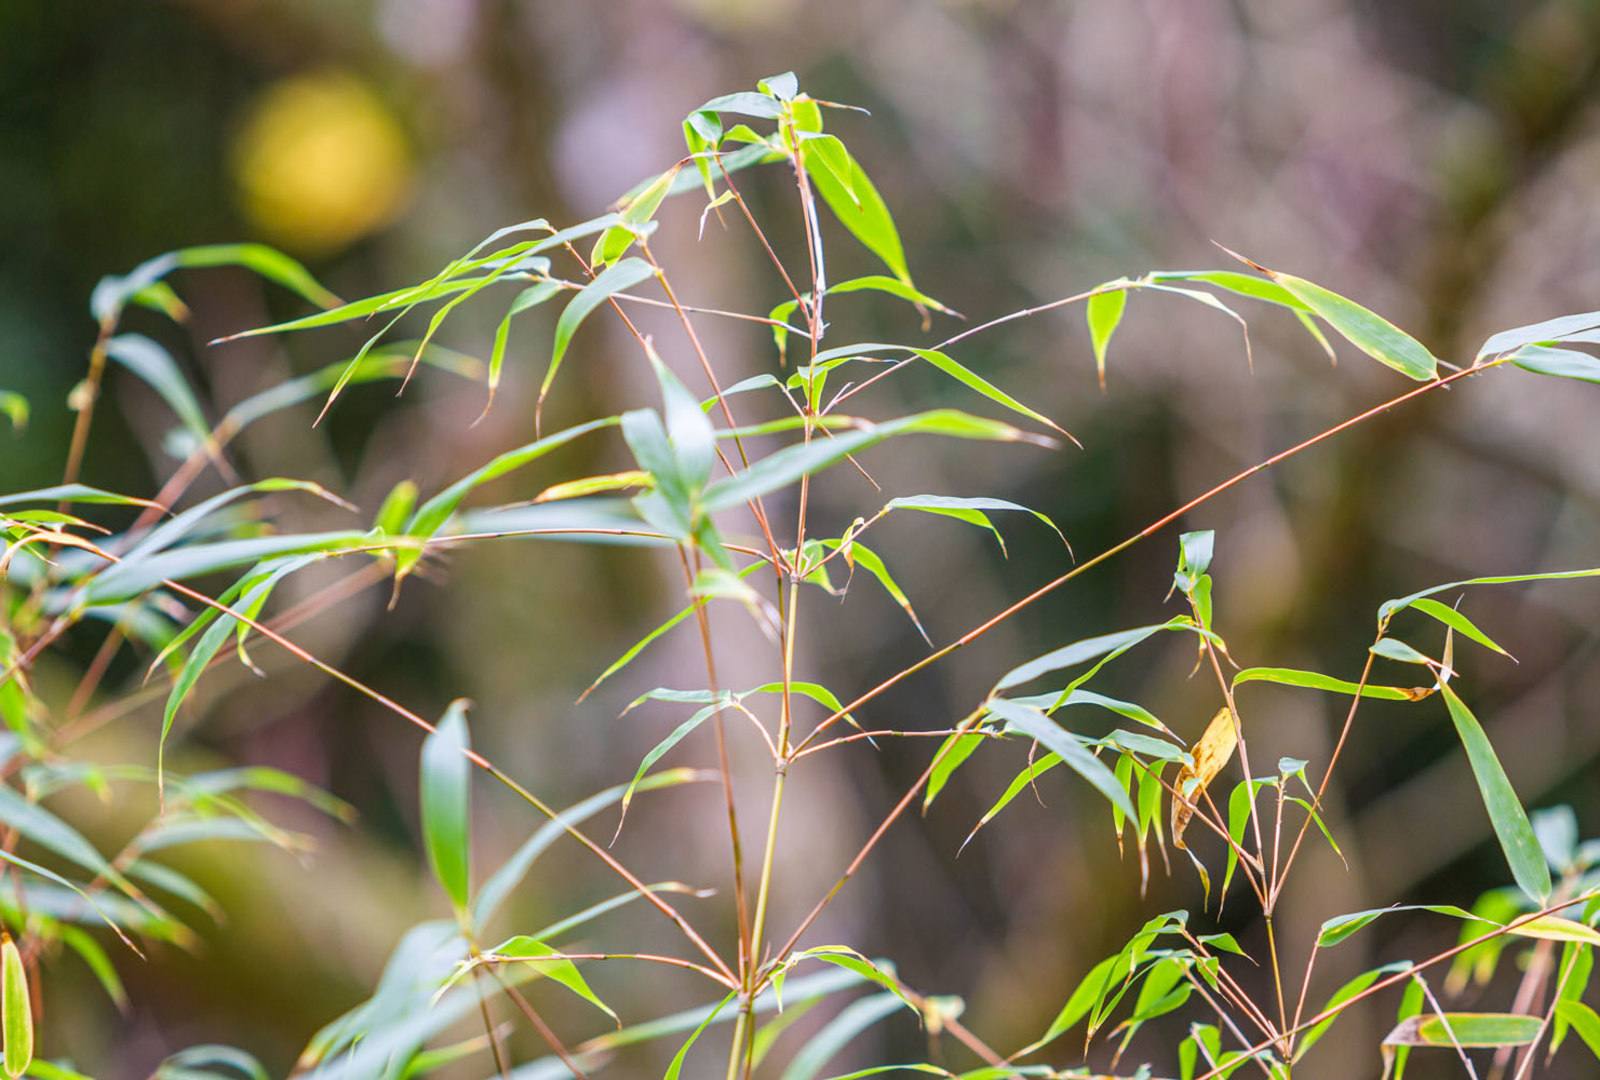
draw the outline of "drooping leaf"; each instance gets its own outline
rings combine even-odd
[[[1531,898],[1542,906],[1553,891],[1550,872],[1523,807],[1480,725],[1469,709],[1449,686],[1440,687],[1452,720],[1465,749],[1492,825],[1518,885]]]
[[[1100,385],[1103,390],[1105,386],[1105,364],[1108,345],[1123,316],[1127,300],[1127,290],[1118,289],[1093,294],[1086,303],[1086,318],[1091,338]]]
[[[871,181],[842,144],[838,144],[836,152],[826,159],[820,154],[803,154],[804,166],[813,186],[843,225],[870,251],[881,259],[898,280],[910,285],[912,281],[899,235],[887,206]],[[841,181],[834,171],[848,168],[848,181]]]
[[[594,992],[571,959],[537,939],[524,935],[519,935],[497,945],[489,953],[485,959],[523,961],[542,975],[562,985],[609,1016],[616,1022],[616,1013]]]
[[[855,453],[894,437],[909,434],[928,434],[959,438],[1013,441],[1025,440],[1025,434],[1009,425],[942,408],[848,431],[831,438],[814,439],[810,443],[791,445],[766,456],[734,476],[718,480],[706,488],[701,504],[706,511],[725,509],[791,485],[805,475],[813,475]]]
[[[1358,348],[1375,359],[1415,380],[1424,381],[1437,377],[1437,359],[1423,346],[1408,334],[1377,314],[1319,285],[1296,276],[1263,269],[1265,273]]]
[[[3,1036],[3,1070],[11,1080],[22,1076],[32,1063],[34,1047],[34,1023],[30,1001],[28,979],[19,950],[9,933],[0,931],[0,1032]]]
[[[1181,798],[1172,799],[1171,833],[1174,847],[1184,849],[1183,836],[1200,798],[1220,771],[1231,759],[1237,745],[1238,721],[1226,706],[1215,714],[1193,749],[1194,764],[1182,766],[1174,785]]]
[[[1126,791],[1110,769],[1090,752],[1078,739],[1058,726],[1040,710],[999,698],[991,698],[986,705],[997,717],[1006,721],[1008,728],[1035,740],[1062,759],[1067,765],[1089,782],[1119,810],[1129,818],[1137,819],[1137,813]]]
[[[469,866],[470,840],[470,776],[472,766],[464,754],[469,745],[465,716],[466,701],[458,700],[451,704],[433,732],[424,740],[421,756],[421,813],[424,841],[430,867],[459,912],[466,911],[470,889]]]
[[[211,428],[188,382],[167,350],[149,338],[139,334],[121,334],[108,339],[105,344],[106,353],[152,387],[166,402],[191,434],[202,440],[209,438]]]
[[[1003,553],[1006,548],[999,532],[987,516],[986,511],[1012,511],[1030,514],[1047,525],[1066,543],[1064,536],[1052,520],[1044,514],[1008,500],[982,497],[961,497],[934,495],[915,495],[895,498],[885,505],[884,510],[909,509],[952,517],[988,530],[994,535]]]
[[[538,402],[542,406],[572,338],[578,328],[593,310],[615,295],[644,281],[655,273],[645,260],[630,257],[607,267],[591,281],[569,302],[558,319],[550,364],[539,391]]]

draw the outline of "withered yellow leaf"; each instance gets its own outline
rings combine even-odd
[[[1237,727],[1228,709],[1224,707],[1215,714],[1192,753],[1194,766],[1185,765],[1179,770],[1175,786],[1177,794],[1173,797],[1171,820],[1174,846],[1184,850],[1183,834],[1194,812],[1196,804],[1213,780],[1232,757],[1237,744]]]

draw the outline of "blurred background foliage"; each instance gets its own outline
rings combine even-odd
[[[248,238],[284,245],[346,298],[415,282],[498,225],[533,217],[577,221],[681,156],[678,122],[702,100],[792,67],[812,94],[869,108],[835,124],[894,209],[920,287],[978,320],[1147,269],[1224,265],[1211,240],[1337,289],[1409,328],[1442,358],[1466,361],[1490,330],[1600,305],[1600,6],[1583,0],[605,0],[3,0],[0,35],[0,384],[33,400],[27,430],[0,436],[0,484],[13,491],[59,478],[72,416],[64,405],[95,334],[86,303],[96,279],[176,246]],[[445,910],[416,848],[416,731],[263,647],[273,678],[213,675],[182,722],[178,761],[277,764],[326,786],[362,811],[354,828],[284,813],[320,841],[304,865],[278,852],[201,851],[187,865],[229,912],[193,955],[170,947],[122,965],[135,1005],[120,1017],[66,961],[50,971],[43,1046],[104,1077],[135,1077],[192,1041],[236,1042],[286,1070],[311,1031],[363,996],[403,928]],[[1496,373],[1380,419],[1208,505],[1185,526],[1217,529],[1217,618],[1240,663],[1308,667],[1353,679],[1381,600],[1455,577],[1596,565],[1600,550],[1600,412],[1582,387]],[[1050,313],[966,343],[961,359],[1063,423],[1085,449],[879,453],[875,475],[888,494],[1001,495],[1053,515],[1080,556],[1098,551],[1251,462],[1400,391],[1394,375],[1350,353],[1333,369],[1289,319],[1253,311],[1254,372],[1229,321],[1173,298],[1133,298],[1101,394],[1078,312]],[[427,716],[458,695],[475,698],[474,743],[557,805],[627,778],[670,720],[663,710],[616,714],[642,688],[696,685],[696,641],[668,639],[617,687],[572,704],[603,666],[680,603],[676,564],[638,553],[509,540],[453,556],[388,609],[381,584],[298,631],[301,640]],[[1151,913],[1199,901],[1190,869],[1157,870],[1145,899],[1131,857],[1121,862],[1095,796],[1051,777],[954,857],[961,840],[1020,764],[1021,748],[976,758],[927,817],[901,824],[815,934],[895,958],[912,986],[968,998],[967,1024],[1003,1048],[1034,1037],[1084,971]],[[1505,874],[1443,710],[1372,703],[1355,733],[1328,813],[1350,867],[1325,850],[1306,857],[1278,933],[1295,955],[1327,915],[1393,901],[1466,902]],[[250,474],[316,478],[370,510],[405,476],[431,491],[530,435],[534,393],[548,355],[548,315],[518,325],[504,387],[481,425],[482,387],[427,372],[397,401],[380,384],[351,393],[317,429],[311,407],[252,429],[233,449]],[[1529,807],[1572,803],[1589,836],[1600,830],[1600,591],[1583,584],[1479,592],[1472,612],[1522,663],[1463,658],[1476,709]],[[1176,536],[1163,534],[875,703],[879,726],[945,727],[968,711],[1009,659],[1163,616]],[[949,641],[1065,565],[1061,543],[1033,522],[1011,523],[1008,556],[962,527],[888,520],[877,541],[936,642]],[[775,920],[797,918],[927,760],[927,746],[859,746],[796,770]],[[302,310],[240,271],[206,270],[176,280],[195,314],[185,330],[137,325],[178,347],[217,411],[266,384],[351,354],[358,331],[207,347],[207,340]],[[836,611],[814,601],[802,639],[809,674],[846,696],[913,661],[925,646],[884,594],[858,587]],[[695,232],[699,204],[687,196],[653,243],[689,301],[764,313],[783,293],[738,221]],[[709,786],[642,800],[616,849],[647,880],[721,881],[725,843]],[[172,471],[160,401],[122,372],[89,442],[86,480],[144,494]],[[556,423],[653,401],[652,383],[617,327],[594,320],[550,406]],[[1109,678],[1192,740],[1218,705],[1177,640]],[[1267,751],[1325,761],[1341,704],[1264,688],[1242,702]],[[560,849],[516,899],[518,917],[544,921],[611,893],[582,852]],[[1450,944],[1455,928],[1396,920],[1347,945],[1325,979]],[[590,977],[631,1022],[704,995],[673,973],[604,970]],[[1374,1074],[1391,1003],[1350,1017],[1318,1053],[1317,1076]],[[854,297],[831,303],[836,340],[923,340],[911,315]],[[160,709],[149,706],[103,716],[93,755],[152,760]],[[764,331],[701,320],[727,374],[770,369],[774,351]],[[780,249],[799,258],[799,220],[781,175],[745,183]],[[502,791],[481,792],[484,866],[536,825]],[[100,642],[86,629],[40,667],[41,690],[64,700]],[[841,469],[819,496],[840,528],[882,498]],[[582,461],[570,454],[495,489],[503,501],[620,460]],[[484,356],[500,311],[491,300],[451,322],[448,345]],[[878,395],[879,415],[948,390],[917,375]],[[112,667],[102,702],[136,686],[148,659],[126,654]],[[634,948],[667,941],[642,911],[615,924]],[[734,645],[720,659],[731,685],[767,673]],[[594,1017],[551,995],[558,1028],[592,1035]],[[115,803],[79,814],[105,837],[123,836]],[[1260,931],[1239,901],[1220,920],[1248,942]],[[659,1075],[653,1050],[620,1062],[615,1075]],[[752,751],[746,805],[762,805],[765,771]],[[841,242],[835,278],[874,269]],[[645,319],[670,359],[683,357],[670,324]],[[674,759],[710,760],[693,740]],[[919,1040],[909,1021],[884,1037]]]

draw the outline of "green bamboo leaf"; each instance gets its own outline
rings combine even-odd
[[[654,275],[654,271],[648,263],[641,259],[630,257],[607,267],[591,281],[569,302],[558,318],[551,361],[539,391],[536,407],[542,406],[574,333],[593,310],[613,296],[644,281]]]
[[[1086,305],[1086,318],[1091,337],[1099,380],[1102,390],[1105,385],[1105,367],[1107,347],[1123,316],[1127,300],[1127,291],[1122,289],[1092,294]]]
[[[1411,967],[1410,961],[1400,961],[1367,971],[1348,981],[1331,996],[1320,1012],[1331,1012],[1365,990],[1382,976],[1406,970]],[[1315,1045],[1338,1018],[1340,1014],[1336,1012],[1312,1027],[1302,1036],[1296,1048],[1292,1062],[1297,1063]]]
[[[520,934],[494,947],[485,959],[522,961],[545,977],[555,981],[617,1021],[617,1015],[591,988],[571,959],[537,939]]]
[[[696,113],[719,113],[728,112],[765,119],[777,119],[783,115],[783,108],[779,102],[764,94],[746,91],[723,95],[711,99],[694,111]]]
[[[1476,359],[1480,361],[1489,356],[1512,352],[1524,346],[1547,342],[1553,343],[1572,339],[1600,327],[1600,312],[1589,312],[1563,316],[1499,332],[1491,336],[1478,351]]]
[[[869,425],[834,436],[785,447],[753,463],[747,470],[709,485],[700,504],[708,512],[736,506],[789,485],[825,469],[849,456],[891,438],[908,434],[928,434],[959,438],[1013,441],[1027,441],[1026,433],[1001,422],[987,420],[954,410],[940,409]]]
[[[515,316],[544,302],[562,291],[560,282],[545,280],[532,285],[518,293],[496,329],[488,372],[488,386],[491,405],[499,383],[508,341],[511,321]]]
[[[1428,588],[1404,597],[1386,601],[1378,610],[1379,629],[1386,627],[1389,621],[1397,612],[1413,605],[1418,599],[1432,596],[1439,593],[1477,585],[1519,583],[1535,581],[1566,580],[1600,576],[1600,568],[1578,570],[1546,572],[1530,574],[1484,577],[1452,582]]]
[[[910,286],[912,282],[900,238],[889,210],[874,185],[843,145],[839,144],[833,159],[826,164],[822,155],[803,155],[805,169],[814,187],[843,225],[870,251],[879,257],[897,278]],[[833,170],[848,168],[848,181],[841,181]]]
[[[1001,499],[980,497],[972,498],[936,495],[916,495],[896,498],[885,505],[884,511],[903,508],[952,517],[988,530],[994,535],[1004,554],[1005,548],[1003,537],[983,511],[1014,511],[1030,514],[1050,527],[1066,545],[1065,538],[1060,529],[1047,515],[1016,503]]]
[[[853,569],[857,566],[871,574],[907,615],[920,635],[931,647],[932,643],[916,614],[906,594],[893,577],[883,559],[874,551],[856,540],[850,540],[845,558]],[[827,548],[836,549],[841,546],[839,541],[829,540],[823,542]]]
[[[1414,380],[1425,381],[1437,377],[1437,359],[1420,343],[1384,318],[1344,297],[1305,279],[1273,271],[1264,271],[1278,284],[1302,302],[1340,334],[1368,355]]]
[[[955,770],[969,758],[988,735],[982,732],[970,731],[963,733],[953,733],[944,740],[935,756],[935,763],[925,790],[923,805],[924,813],[949,780]]]
[[[1504,656],[1510,657],[1509,653],[1485,634],[1470,620],[1458,611],[1439,602],[1428,598],[1419,598],[1411,602],[1410,607],[1427,614],[1471,640]]]
[[[1186,617],[1178,617],[1165,623],[1149,625],[1115,633],[1082,640],[1043,655],[1006,673],[995,685],[995,691],[1008,689],[1033,680],[1045,674],[1112,654],[1118,654],[1162,631],[1194,629],[1193,621]]]
[[[837,945],[813,947],[793,955],[790,965],[806,959],[820,960],[851,971],[887,990],[906,1008],[920,1015],[920,1011],[896,980],[891,966],[885,961],[873,961],[849,947]]]
[[[697,598],[688,606],[680,610],[665,622],[653,630],[629,649],[596,678],[580,697],[580,701],[605,681],[630,663],[652,643],[680,624],[706,603],[710,598]],[[766,564],[756,563],[737,572],[743,577],[753,573]]]
[[[962,843],[962,849],[972,840],[976,833],[1020,794],[1031,787],[1039,776],[1049,771],[1061,763],[1061,758],[1053,753],[1047,753],[1033,761],[1014,778],[1005,791],[982,817]]]
[[[1600,1059],[1600,1014],[1584,1003],[1576,1000],[1561,1000],[1557,1006],[1557,1016],[1568,1023],[1595,1056]]]
[[[732,704],[732,695],[725,691],[719,694],[717,701],[699,710],[676,728],[646,754],[634,776],[623,793],[618,828],[619,834],[634,793],[651,766],[711,716]]]
[[[1542,1017],[1520,1014],[1497,1013],[1445,1013],[1413,1017],[1401,1023],[1382,1040],[1386,1059],[1394,1047],[1478,1048],[1523,1046],[1533,1042],[1543,1030]]]
[[[1430,691],[1369,684],[1365,686],[1319,673],[1297,669],[1260,667],[1243,669],[1234,676],[1232,684],[1235,688],[1244,683],[1262,681],[1288,686],[1354,695],[1359,687],[1362,696],[1386,700],[1407,701],[1416,700]]]
[[[1016,1057],[1024,1057],[1053,1041],[1087,1016],[1104,994],[1111,983],[1114,971],[1122,957],[1115,955],[1098,962],[1079,983],[1044,1034],[1036,1041],[1017,1053]]]
[[[1524,810],[1479,723],[1467,707],[1449,686],[1440,687],[1453,722],[1465,749],[1492,825],[1519,887],[1542,907],[1552,892],[1550,872]]]
[[[824,1068],[850,1041],[867,1028],[897,1011],[903,1004],[892,994],[882,992],[851,1003],[819,1030],[796,1054],[781,1076],[781,1080],[815,1080]]]
[[[215,339],[210,343],[214,345],[257,336],[319,328],[364,319],[403,305],[407,312],[417,305],[452,296],[479,285],[484,281],[483,277],[458,277],[449,281],[443,276],[422,285],[405,287],[340,305],[330,309],[278,323],[249,329]]]
[[[466,912],[470,888],[469,871],[470,837],[470,782],[471,764],[465,756],[469,743],[465,714],[467,703],[462,699],[451,704],[433,732],[424,741],[421,756],[421,812],[424,840],[430,867],[459,912]]]
[[[339,305],[341,299],[320,284],[303,265],[281,252],[266,245],[257,243],[229,243],[189,247],[174,252],[177,267],[196,268],[230,265],[241,266],[321,307]]]
[[[0,495],[0,507],[4,507],[33,502],[55,502],[59,501],[151,507],[160,506],[150,500],[111,492],[81,484],[74,483],[23,492]]]
[[[158,393],[192,434],[201,440],[209,439],[211,428],[188,382],[167,350],[149,338],[139,334],[121,334],[108,339],[105,344],[106,354],[142,379]]]
[[[1475,917],[1472,913],[1452,905],[1395,905],[1390,907],[1350,913],[1331,918],[1322,923],[1316,943],[1320,947],[1330,947],[1340,943],[1378,918],[1391,913],[1422,910],[1472,921]]]
[[[739,991],[733,991],[712,1009],[674,1056],[665,1075],[664,1080],[678,1080],[687,1053],[705,1030],[737,995]]]
[[[385,539],[363,531],[344,530],[329,532],[269,536],[184,546],[131,563],[114,566],[93,577],[82,589],[82,598],[87,602],[100,605],[130,600],[160,586],[165,580],[182,580],[282,556],[316,553],[335,554],[357,550],[410,549],[416,544],[406,538]]]
[[[1062,759],[1066,764],[1091,784],[1128,818],[1137,820],[1137,812],[1128,795],[1111,770],[1097,758],[1076,738],[1058,726],[1039,710],[1000,698],[991,698],[986,705],[994,715],[1007,722],[1007,728],[1032,738]]]
[[[917,306],[930,308],[944,314],[959,317],[959,313],[898,278],[881,275],[868,275],[832,284],[826,289],[826,295],[831,296],[865,290],[882,292],[907,301]],[[795,301],[787,301],[788,310],[793,312]]]
[[[1195,281],[1214,286],[1236,294],[1274,303],[1303,314],[1310,313],[1314,310],[1290,291],[1273,281],[1237,271],[1219,270],[1198,271],[1160,271],[1146,275],[1149,281],[1160,283],[1176,281]]]
[[[221,614],[211,621],[187,658],[168,695],[158,742],[157,773],[158,787],[163,783],[164,767],[164,747],[179,709],[236,626],[249,629],[235,614]],[[319,555],[308,555],[267,564],[249,577],[242,599],[230,607],[240,615],[252,620],[258,615],[276,585],[289,575],[320,559]]]
[[[502,454],[434,496],[420,507],[406,526],[406,532],[413,537],[430,537],[436,534],[473,489],[534,461],[581,435],[618,424],[620,417],[610,417],[583,423]]]
[[[34,1046],[34,1027],[27,977],[20,952],[8,932],[0,931],[0,1032],[3,1036],[3,1066],[6,1076],[14,1080],[24,1074],[32,1063]]]
[[[1530,344],[1521,347],[1511,354],[1510,361],[1518,367],[1536,374],[1592,382],[1600,382],[1600,360],[1591,354],[1576,350],[1553,348]]]
[[[1429,667],[1433,667],[1433,662],[1425,655],[1403,641],[1390,637],[1383,637],[1368,648],[1373,655],[1405,663]]]

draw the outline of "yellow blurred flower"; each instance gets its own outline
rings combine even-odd
[[[326,72],[289,77],[269,87],[259,98],[235,138],[230,161],[244,211],[253,226],[273,242],[302,254],[315,255],[335,251],[390,222],[405,208],[412,186],[413,162],[408,144],[393,114],[367,85],[347,73]]]

